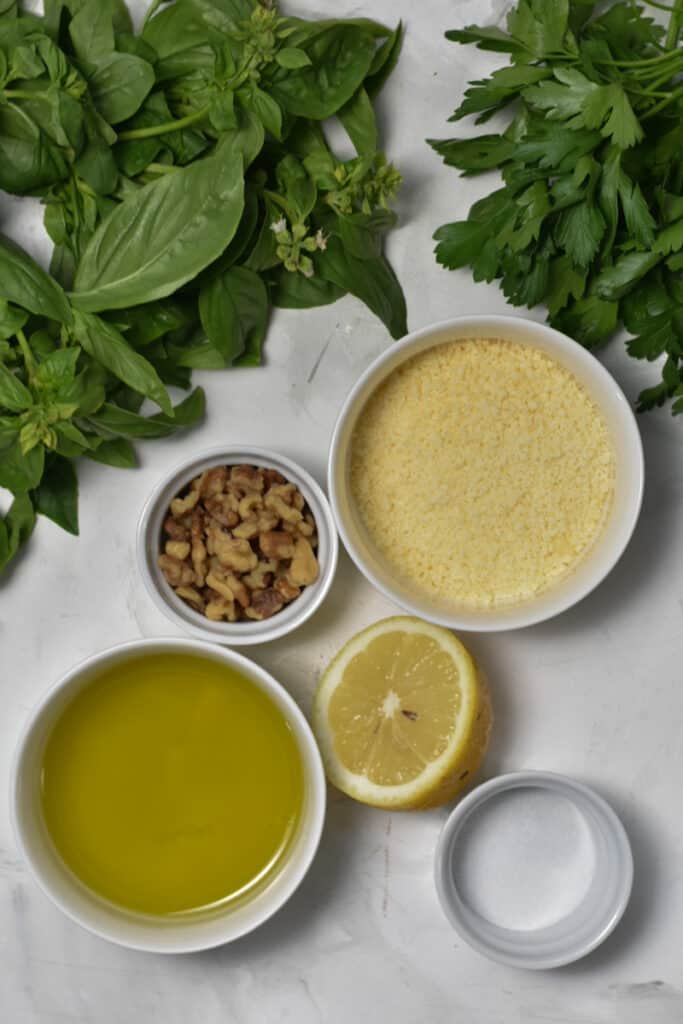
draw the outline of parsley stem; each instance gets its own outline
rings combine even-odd
[[[672,60],[679,61],[681,57],[681,52],[674,50],[670,50],[655,57],[635,60],[620,60],[596,59],[595,63],[618,67],[632,67],[636,68],[640,67],[661,66],[662,62],[667,62]]]
[[[129,129],[118,134],[118,141],[125,141],[148,138],[170,133],[183,129],[201,120],[208,114],[209,105],[200,110],[183,118],[172,121],[137,129]]]
[[[668,94],[667,98],[662,100],[644,114],[642,115],[641,120],[645,120],[659,113],[671,103],[683,96],[683,86],[682,86]]]
[[[674,8],[670,18],[668,29],[665,41],[665,45],[668,50],[674,51],[677,45],[680,28],[679,18],[683,12],[682,9],[683,5],[681,0],[675,0]]]

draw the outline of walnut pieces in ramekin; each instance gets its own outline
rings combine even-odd
[[[315,520],[300,489],[275,469],[252,465],[216,465],[201,473],[171,501],[163,526],[162,550],[157,561],[163,575],[179,598],[213,622],[262,621],[276,614],[301,595],[302,589],[318,580],[319,566],[316,554],[318,540]]]

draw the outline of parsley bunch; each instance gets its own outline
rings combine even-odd
[[[630,0],[609,6],[589,0],[520,0],[508,15],[507,29],[470,27],[445,33],[450,40],[510,56],[510,63],[483,80],[471,82],[451,122],[472,114],[480,124],[514,103],[513,116],[505,132],[466,139],[427,140],[446,162],[468,176],[499,168],[504,186],[473,205],[466,220],[443,225],[435,232],[437,260],[449,270],[470,265],[475,280],[499,280],[505,296],[515,305],[547,304],[549,322],[591,349],[605,343],[621,324],[633,335],[626,344],[631,357],[653,361],[663,356],[661,382],[640,393],[639,410],[646,410],[673,399],[672,412],[683,413],[683,47],[677,45],[683,22],[683,0],[675,0],[675,5],[651,4],[669,11],[668,29],[657,24],[644,7]]]

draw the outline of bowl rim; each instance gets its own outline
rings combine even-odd
[[[345,549],[360,572],[385,597],[411,614],[448,628],[474,632],[499,632],[531,626],[551,619],[569,609],[589,595],[609,574],[622,556],[634,532],[642,506],[645,476],[643,445],[633,410],[617,381],[595,356],[569,336],[546,324],[521,316],[490,314],[472,314],[433,322],[407,334],[377,356],[364,371],[347,394],[336,419],[330,443],[327,472],[327,490],[334,520]],[[388,362],[396,361],[396,367],[408,358],[411,349],[429,338],[450,330],[461,330],[468,325],[475,327],[490,323],[492,329],[503,332],[508,326],[518,331],[521,325],[528,325],[530,330],[542,333],[557,350],[567,351],[586,368],[586,375],[609,392],[625,413],[623,437],[635,480],[629,515],[624,520],[623,541],[604,571],[594,573],[580,586],[570,589],[548,609],[538,605],[549,592],[521,604],[488,611],[467,610],[448,612],[435,605],[426,610],[427,597],[422,604],[412,603],[405,594],[380,577],[368,563],[352,538],[342,511],[342,496],[345,489],[339,486],[339,452],[347,422],[360,395]],[[434,344],[447,343],[447,339],[439,338]],[[529,347],[538,347],[531,339]],[[600,408],[599,399],[593,399]],[[426,344],[420,351],[431,347]]]
[[[231,943],[255,930],[276,914],[293,895],[310,869],[317,852],[325,822],[327,798],[326,781],[321,754],[311,726],[303,712],[288,690],[272,675],[245,655],[221,645],[187,637],[156,636],[131,640],[116,644],[87,656],[62,674],[39,698],[31,708],[21,730],[13,752],[9,778],[9,816],[14,838],[31,877],[48,899],[72,921],[92,934],[122,947],[139,951],[172,955],[197,952]],[[258,678],[258,685],[277,697],[287,709],[284,713],[289,721],[295,720],[299,729],[300,742],[310,760],[307,789],[311,795],[311,820],[302,836],[298,864],[279,897],[266,907],[264,912],[222,937],[193,938],[190,930],[186,938],[171,945],[154,942],[163,927],[164,935],[172,934],[174,925],[153,923],[150,928],[150,941],[139,941],[127,939],[94,924],[56,892],[34,860],[20,823],[19,806],[22,761],[28,742],[50,704],[70,685],[76,685],[84,674],[118,656],[160,647],[166,649],[192,651],[205,654],[239,668],[250,679]],[[219,913],[210,920],[221,920]]]
[[[138,568],[147,592],[156,606],[170,621],[192,637],[212,643],[245,646],[268,642],[289,634],[309,619],[318,609],[329,593],[338,565],[339,542],[336,524],[327,498],[322,488],[307,470],[290,458],[273,449],[247,444],[215,445],[201,449],[170,468],[158,481],[145,500],[139,516],[136,534],[136,556]],[[253,457],[254,464],[279,465],[288,475],[288,479],[310,493],[318,504],[322,513],[322,518],[315,516],[319,537],[324,536],[328,552],[326,562],[317,580],[306,589],[313,593],[311,598],[296,611],[298,598],[287,607],[293,609],[291,616],[280,620],[280,613],[261,621],[233,623],[217,623],[214,631],[197,623],[189,622],[179,614],[159,587],[149,568],[147,555],[152,539],[150,535],[152,522],[163,494],[176,478],[184,474],[194,465],[215,458],[217,465],[243,462]]]
[[[461,800],[447,818],[437,841],[434,857],[434,882],[442,909],[449,922],[463,940],[479,953],[496,962],[512,967],[534,970],[552,969],[573,963],[596,949],[616,928],[628,905],[633,887],[634,865],[630,840],[621,820],[610,804],[591,787],[572,777],[549,771],[529,769],[504,773],[478,785]],[[448,865],[460,833],[472,813],[492,798],[502,793],[521,788],[542,788],[568,800],[584,820],[589,816],[579,805],[583,802],[609,833],[616,854],[608,859],[616,877],[613,897],[605,917],[593,934],[582,942],[569,943],[563,952],[527,954],[505,952],[488,941],[485,935],[461,916],[457,900],[452,899],[444,880]]]

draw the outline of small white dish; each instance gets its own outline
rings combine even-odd
[[[627,906],[632,887],[633,863],[628,836],[612,808],[590,788],[570,778],[548,772],[526,771],[503,775],[478,786],[459,803],[446,822],[435,850],[435,883],[442,907],[451,924],[467,943],[489,959],[517,968],[548,969],[572,963],[596,948],[615,928]]]
[[[328,490],[330,503],[339,534],[352,560],[369,581],[388,598],[412,614],[448,628],[476,631],[498,631],[524,627],[549,619],[577,603],[602,581],[620,558],[634,530],[641,507],[644,482],[643,447],[633,411],[615,380],[594,356],[572,339],[548,326],[521,317],[483,316],[461,317],[431,325],[409,334],[378,357],[361,376],[344,402],[333,433],[328,464]],[[400,580],[377,552],[356,511],[349,487],[349,465],[352,435],[359,416],[371,394],[398,366],[428,348],[461,338],[485,338],[499,337],[542,350],[577,376],[603,414],[612,439],[616,460],[615,489],[609,517],[592,549],[570,575],[531,601],[495,609],[470,610],[431,600]]]
[[[326,786],[321,757],[310,726],[294,700],[273,677],[239,653],[212,644],[186,639],[146,639],[121,644],[91,657],[64,675],[32,710],[15,754],[10,789],[11,814],[18,845],[33,875],[47,896],[72,920],[102,938],[133,949],[162,953],[188,953],[232,942],[262,924],[288,900],[303,879],[315,856],[324,823],[326,800]],[[245,903],[195,915],[154,916],[134,913],[104,900],[81,883],[63,863],[47,831],[41,811],[41,768],[45,743],[64,706],[102,669],[142,653],[195,653],[237,669],[270,697],[288,721],[300,750],[304,768],[305,790],[303,814],[289,854],[269,884]]]
[[[338,556],[338,537],[328,502],[321,488],[303,468],[281,454],[263,448],[247,446],[220,446],[203,451],[171,470],[158,484],[144,505],[137,532],[137,560],[144,584],[156,606],[174,623],[196,638],[234,646],[261,643],[278,638],[292,631],[313,615],[328,593],[335,573]],[[315,519],[318,536],[317,556],[320,568],[318,580],[304,588],[300,596],[270,618],[262,621],[212,622],[176,595],[159,568],[158,557],[162,549],[162,529],[171,501],[194,478],[212,466],[246,464],[275,469],[297,486],[303,495]]]

